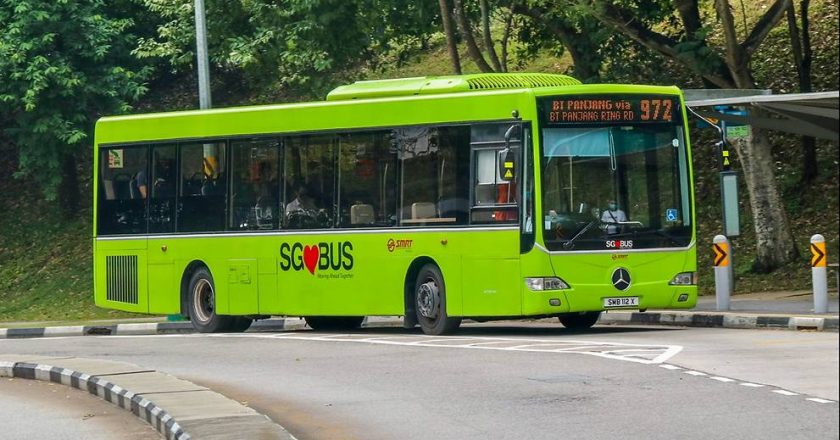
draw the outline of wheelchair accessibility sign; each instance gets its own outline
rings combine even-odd
[[[665,216],[667,221],[670,222],[676,222],[678,219],[678,210],[673,208],[671,208],[666,210],[666,214]]]

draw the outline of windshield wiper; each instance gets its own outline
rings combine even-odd
[[[594,225],[600,222],[599,218],[591,221],[585,226],[576,234],[571,238],[562,243],[564,249],[572,249],[576,240],[586,232]]]

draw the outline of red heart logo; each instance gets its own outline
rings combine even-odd
[[[303,257],[304,263],[309,272],[314,275],[315,269],[320,256],[319,249],[317,245],[311,246],[304,246]]]

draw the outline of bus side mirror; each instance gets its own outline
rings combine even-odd
[[[514,130],[521,127],[517,124],[516,124],[509,127],[504,136],[504,149],[499,152],[498,162],[499,168],[498,172],[503,181],[512,181],[515,177],[515,155],[511,154],[510,141]]]

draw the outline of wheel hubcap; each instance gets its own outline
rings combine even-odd
[[[416,295],[417,308],[421,315],[422,316],[429,319],[437,318],[439,306],[439,290],[435,282],[430,280],[420,285],[417,290]]]
[[[202,279],[196,283],[193,292],[193,298],[195,317],[197,319],[201,322],[208,322],[214,310],[214,296],[212,286],[208,280]]]

